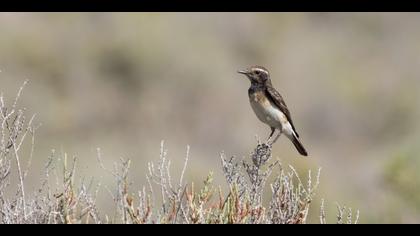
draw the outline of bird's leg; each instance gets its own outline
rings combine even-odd
[[[270,143],[270,141],[275,131],[275,128],[273,127],[269,127],[271,128],[271,132],[268,139],[267,138],[267,143]]]
[[[274,144],[278,139],[281,135],[282,133],[282,132],[280,129],[277,135],[272,142],[268,142],[268,143],[270,146]]]
[[[267,142],[267,144],[271,146],[271,144],[272,146],[274,142],[275,143],[278,138],[278,136],[280,136],[281,132],[281,130],[279,130],[279,134],[278,133],[276,137],[273,142],[271,139],[272,138],[274,133],[276,130],[276,128],[272,127],[271,126],[271,130],[270,137],[268,137]]]

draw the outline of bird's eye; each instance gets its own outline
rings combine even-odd
[[[257,70],[258,71],[255,71],[256,76],[257,75],[260,75],[261,72]]]

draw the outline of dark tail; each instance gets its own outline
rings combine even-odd
[[[294,136],[292,140],[293,143],[296,148],[300,154],[304,156],[308,156],[308,154],[306,150],[305,149],[302,144],[296,136]]]

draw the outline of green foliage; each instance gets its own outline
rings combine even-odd
[[[384,173],[385,173],[385,179],[389,184],[401,196],[411,205],[420,211],[420,187],[417,183],[420,178],[420,173],[418,170],[418,166],[420,166],[420,160],[417,153],[418,153],[417,148],[415,148],[407,151],[403,151],[396,154],[386,165]]]

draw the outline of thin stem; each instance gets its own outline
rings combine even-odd
[[[16,146],[16,143],[13,143],[14,150],[14,154],[16,162],[18,168],[19,182],[20,191],[23,203],[24,220],[25,219],[26,221],[26,206],[25,193],[24,186],[23,181],[24,183],[24,178],[22,172],[19,156],[18,150]]]

